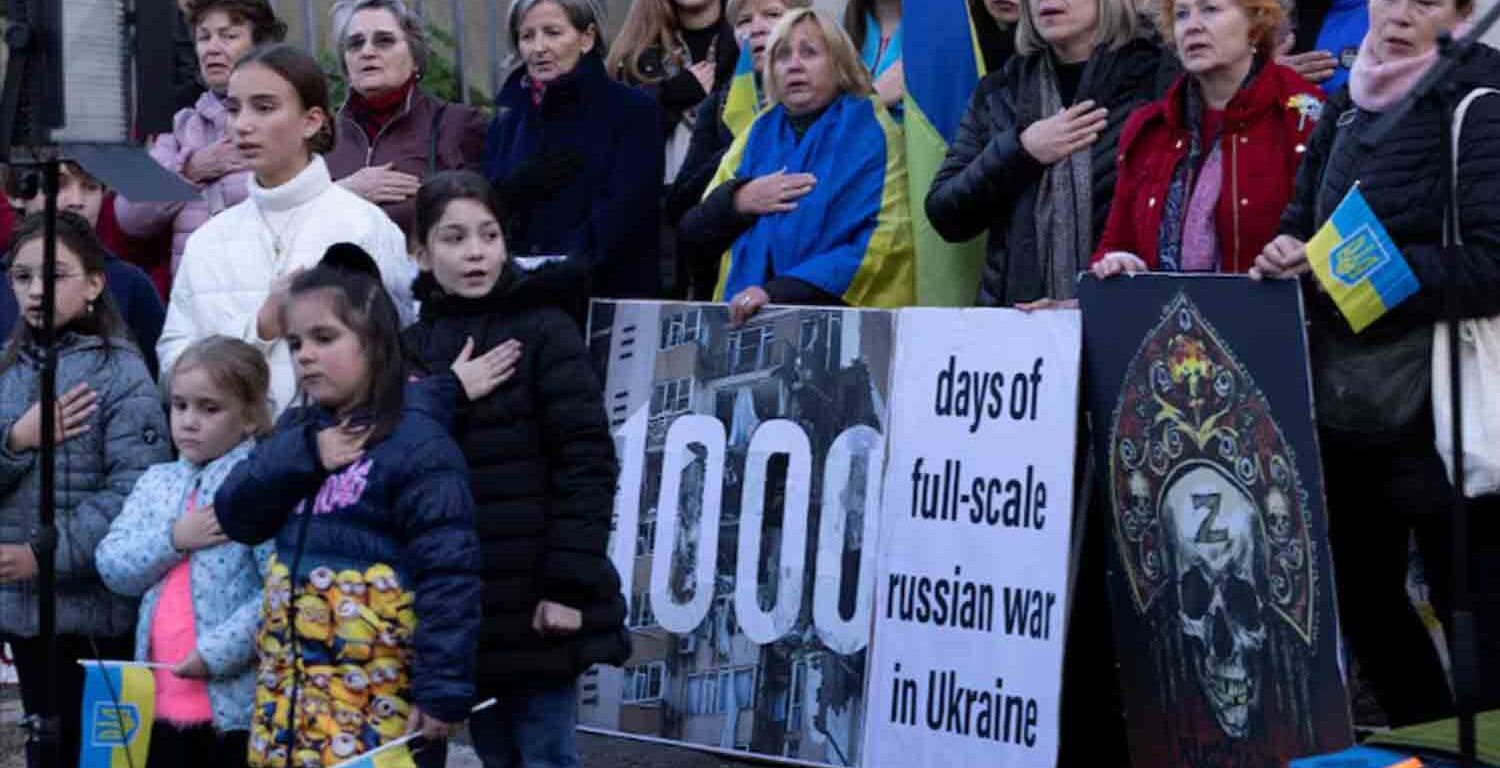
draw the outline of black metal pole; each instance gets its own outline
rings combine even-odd
[[[1454,493],[1452,501],[1452,536],[1453,600],[1450,653],[1458,718],[1460,768],[1471,768],[1476,760],[1475,705],[1477,697],[1478,664],[1485,663],[1476,658],[1476,643],[1469,568],[1468,506],[1463,491],[1464,467],[1461,406],[1459,323],[1450,317],[1448,321],[1452,411]]]
[[[1450,620],[1450,656],[1457,713],[1459,768],[1473,768],[1477,750],[1474,719],[1478,680],[1476,645],[1469,566],[1468,506],[1464,492],[1465,470],[1463,430],[1460,325],[1461,314],[1454,292],[1446,302],[1447,348],[1450,382],[1451,424],[1434,424],[1435,429],[1451,428],[1453,457],[1451,510],[1452,520],[1452,614]],[[1460,212],[1456,195],[1449,195],[1452,209],[1444,220],[1446,245],[1444,262],[1450,270],[1462,257]],[[1445,165],[1445,194],[1457,188],[1457,147],[1445,136],[1445,144],[1454,155]],[[1450,98],[1445,106],[1450,137],[1453,129],[1463,127],[1454,122],[1456,105]]]
[[[1459,328],[1460,313],[1451,298],[1445,308],[1445,322],[1449,330],[1448,347],[1451,383],[1452,420],[1450,424],[1434,424],[1434,429],[1452,429],[1453,452],[1451,512],[1452,552],[1452,613],[1449,624],[1449,646],[1457,714],[1459,766],[1471,768],[1476,760],[1475,704],[1478,700],[1478,664],[1470,579],[1468,504],[1464,494],[1465,471],[1463,450]],[[1387,111],[1360,140],[1366,150],[1377,146],[1409,113],[1418,101],[1435,91],[1452,86],[1450,75],[1480,43],[1482,36],[1500,20],[1500,3],[1493,3],[1459,40],[1445,34],[1438,39],[1438,59],[1395,108]],[[1450,267],[1457,262],[1461,211],[1453,210],[1444,225],[1449,244],[1444,261]],[[1445,92],[1444,146],[1450,145],[1455,107],[1464,94]],[[1455,157],[1447,159],[1444,176],[1450,185],[1457,182],[1446,178],[1458,164]]]
[[[43,283],[41,345],[44,351],[40,373],[40,493],[38,534],[33,546],[38,566],[36,582],[38,597],[38,640],[45,684],[37,724],[31,735],[41,768],[64,768],[57,694],[58,688],[55,639],[56,633],[55,554],[57,539],[55,524],[55,430],[56,400],[55,385],[56,359],[54,318],[55,294],[57,201],[60,163],[56,157],[50,157],[43,163],[43,179],[45,200],[42,277]]]

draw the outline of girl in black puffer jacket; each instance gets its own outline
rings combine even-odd
[[[454,434],[468,460],[483,562],[483,621],[477,668],[480,692],[499,699],[499,705],[475,714],[471,732],[485,765],[509,764],[511,749],[527,758],[525,764],[574,765],[575,678],[593,663],[624,663],[630,650],[619,578],[607,556],[617,467],[600,385],[578,327],[562,305],[587,292],[587,274],[565,262],[524,274],[508,263],[499,207],[486,180],[470,172],[446,172],[433,177],[419,191],[416,206],[421,317],[404,335],[417,366],[434,375],[452,369],[462,383]]]

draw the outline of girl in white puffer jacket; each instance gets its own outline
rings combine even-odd
[[[332,182],[321,155],[332,147],[334,139],[326,79],[314,58],[286,44],[259,48],[242,58],[231,75],[226,100],[230,131],[253,173],[249,199],[212,218],[190,236],[173,287],[166,321],[158,346],[161,370],[169,370],[178,355],[195,340],[218,333],[243,340],[263,351],[270,367],[273,416],[279,416],[296,394],[290,355],[281,335],[279,312],[293,275],[316,264],[330,245],[346,241],[360,246],[374,258],[405,325],[414,319],[410,286],[418,270],[407,254],[404,235],[382,210]]]

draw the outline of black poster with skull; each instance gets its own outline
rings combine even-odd
[[[1353,743],[1349,708],[1338,657],[1339,640],[1300,297],[1297,284],[1236,277],[1155,275],[1099,281],[1086,277],[1078,292],[1084,315],[1085,378],[1095,459],[1090,523],[1109,526],[1108,576],[1133,764],[1136,768],[1274,768],[1295,757],[1331,752]]]

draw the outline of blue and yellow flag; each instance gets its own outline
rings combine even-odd
[[[82,661],[85,668],[85,683],[82,713],[82,740],[79,768],[145,768],[154,716],[155,683],[152,670],[143,665]]]
[[[754,178],[779,172],[811,174],[818,181],[793,210],[758,217],[723,256],[715,297],[726,301],[748,286],[764,285],[767,275],[796,278],[855,307],[899,308],[912,305],[915,298],[910,211],[902,135],[899,127],[874,96],[842,95],[799,138],[784,107],[775,106],[760,114],[728,149],[708,190],[712,190],[734,178]]]
[[[723,112],[723,121],[733,136],[738,137],[750,124],[760,109],[761,98],[753,64],[753,57],[750,44],[745,43],[741,47],[736,69],[727,95]]]
[[[984,255],[982,239],[959,244],[946,243],[932,227],[925,213],[926,195],[953,139],[984,69],[966,0],[926,0],[903,3],[903,63],[906,87],[904,129],[917,267],[917,303],[926,306],[968,306],[974,303]]]
[[[398,740],[366,754],[337,764],[334,768],[412,768],[415,764],[410,751],[406,744],[416,736],[409,736]]]
[[[1290,760],[1290,768],[1421,768],[1424,764],[1422,760],[1408,755],[1367,746],[1359,746],[1331,754]]]
[[[1365,201],[1356,184],[1346,195],[1324,225],[1306,245],[1308,259],[1319,282],[1337,305],[1357,334],[1418,290],[1419,283],[1384,227]]]

